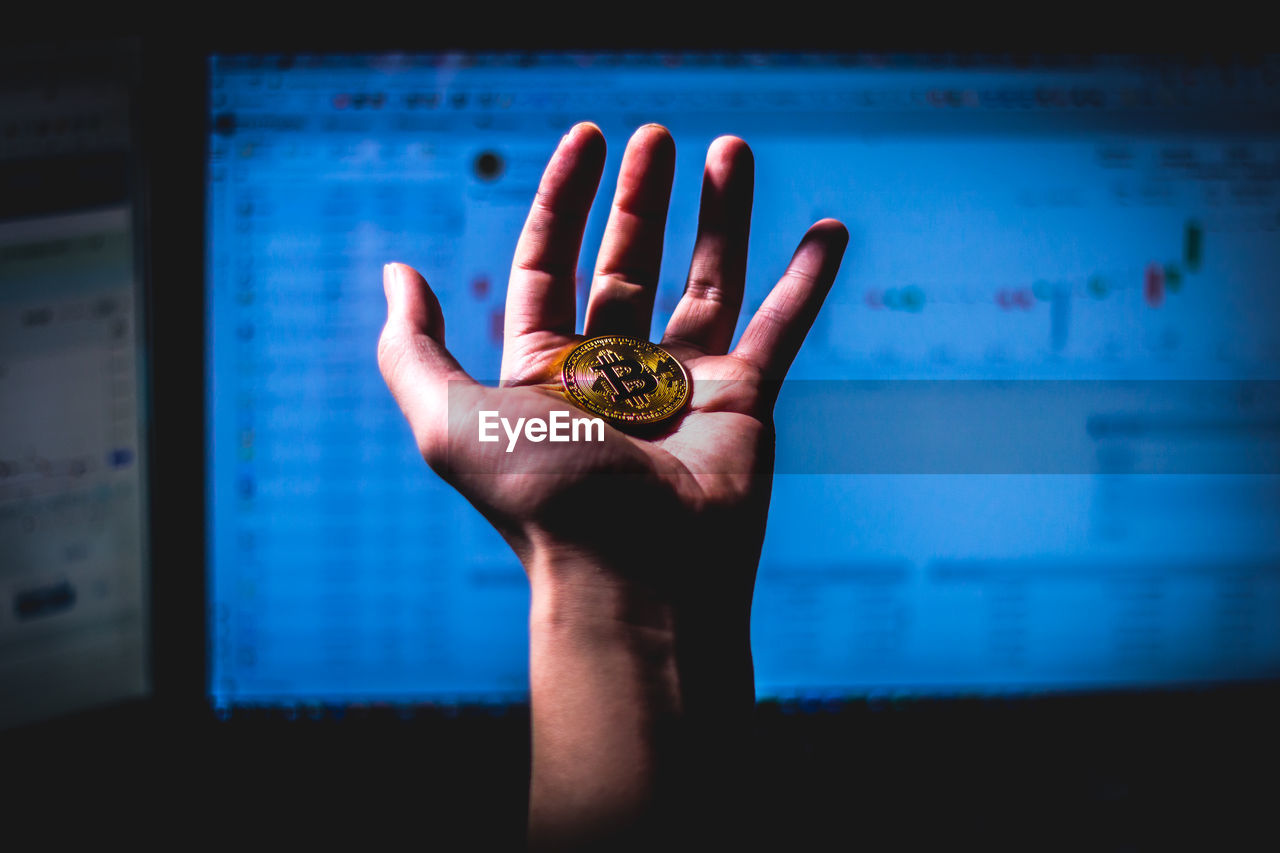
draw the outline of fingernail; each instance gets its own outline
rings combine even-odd
[[[388,312],[394,312],[401,303],[402,273],[398,264],[394,263],[384,264],[383,275],[384,290],[388,304]]]

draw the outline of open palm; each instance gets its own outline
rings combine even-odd
[[[696,243],[685,290],[660,344],[683,364],[691,379],[690,405],[659,433],[637,437],[608,427],[603,443],[533,444],[479,443],[478,412],[496,411],[512,422],[570,407],[560,392],[559,366],[570,349],[581,340],[610,333],[648,339],[675,161],[675,146],[666,128],[646,124],[629,141],[592,283],[583,332],[575,333],[575,276],[585,223],[603,170],[605,141],[597,126],[583,122],[563,138],[545,171],[515,253],[506,306],[501,385],[484,388],[469,377],[444,347],[444,322],[438,302],[422,277],[405,265],[389,264],[385,275],[389,314],[379,345],[380,369],[414,430],[423,457],[496,525],[532,572],[530,553],[560,546],[584,554],[619,577],[660,581],[676,549],[713,567],[693,578],[683,575],[670,581],[723,584],[715,565],[751,565],[735,578],[748,597],[763,536],[773,465],[772,411],[777,391],[833,281],[848,235],[839,221],[822,220],[809,229],[779,282],[747,326],[736,348],[729,352],[743,297],[753,182],[753,156],[743,140],[721,136],[708,149]]]

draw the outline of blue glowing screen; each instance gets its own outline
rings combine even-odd
[[[1114,56],[1018,66],[996,57],[962,67],[908,56],[477,55],[217,56],[211,60],[207,243],[209,693],[215,705],[504,702],[527,696],[527,584],[517,560],[484,519],[425,466],[375,364],[375,346],[385,314],[380,270],[392,259],[417,266],[441,298],[451,350],[475,377],[498,375],[505,285],[516,240],[547,158],[572,123],[590,118],[604,129],[610,153],[579,263],[584,297],[625,140],[638,125],[655,120],[671,128],[679,153],[653,332],[659,338],[688,274],[705,148],[718,134],[735,133],[752,145],[757,166],[745,314],[759,305],[811,221],[834,215],[852,234],[838,280],[778,402],[778,471],[752,617],[757,686],[760,697],[991,693],[1193,684],[1280,677],[1280,91],[1280,64],[1184,66]]]

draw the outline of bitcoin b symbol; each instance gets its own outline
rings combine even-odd
[[[598,393],[611,393],[613,401],[617,403],[627,402],[631,404],[647,402],[647,395],[657,390],[657,379],[644,369],[643,365],[637,360],[623,358],[611,350],[605,350],[599,354],[596,363],[590,367],[600,375],[591,388]]]

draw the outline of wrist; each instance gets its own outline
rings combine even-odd
[[[669,585],[634,570],[606,564],[600,557],[572,546],[540,543],[522,557],[531,587],[530,626],[568,631],[622,635],[632,629],[642,629],[648,633],[675,636],[676,595]]]
[[[525,560],[531,586],[530,631],[532,676],[553,657],[565,655],[629,657],[628,670],[645,681],[656,704],[682,716],[722,715],[732,710],[749,712],[755,701],[750,638],[751,583],[755,564],[737,568],[722,562],[689,559],[662,567],[663,577],[690,579],[680,584],[602,565],[598,559],[571,547],[543,545],[530,551]]]

